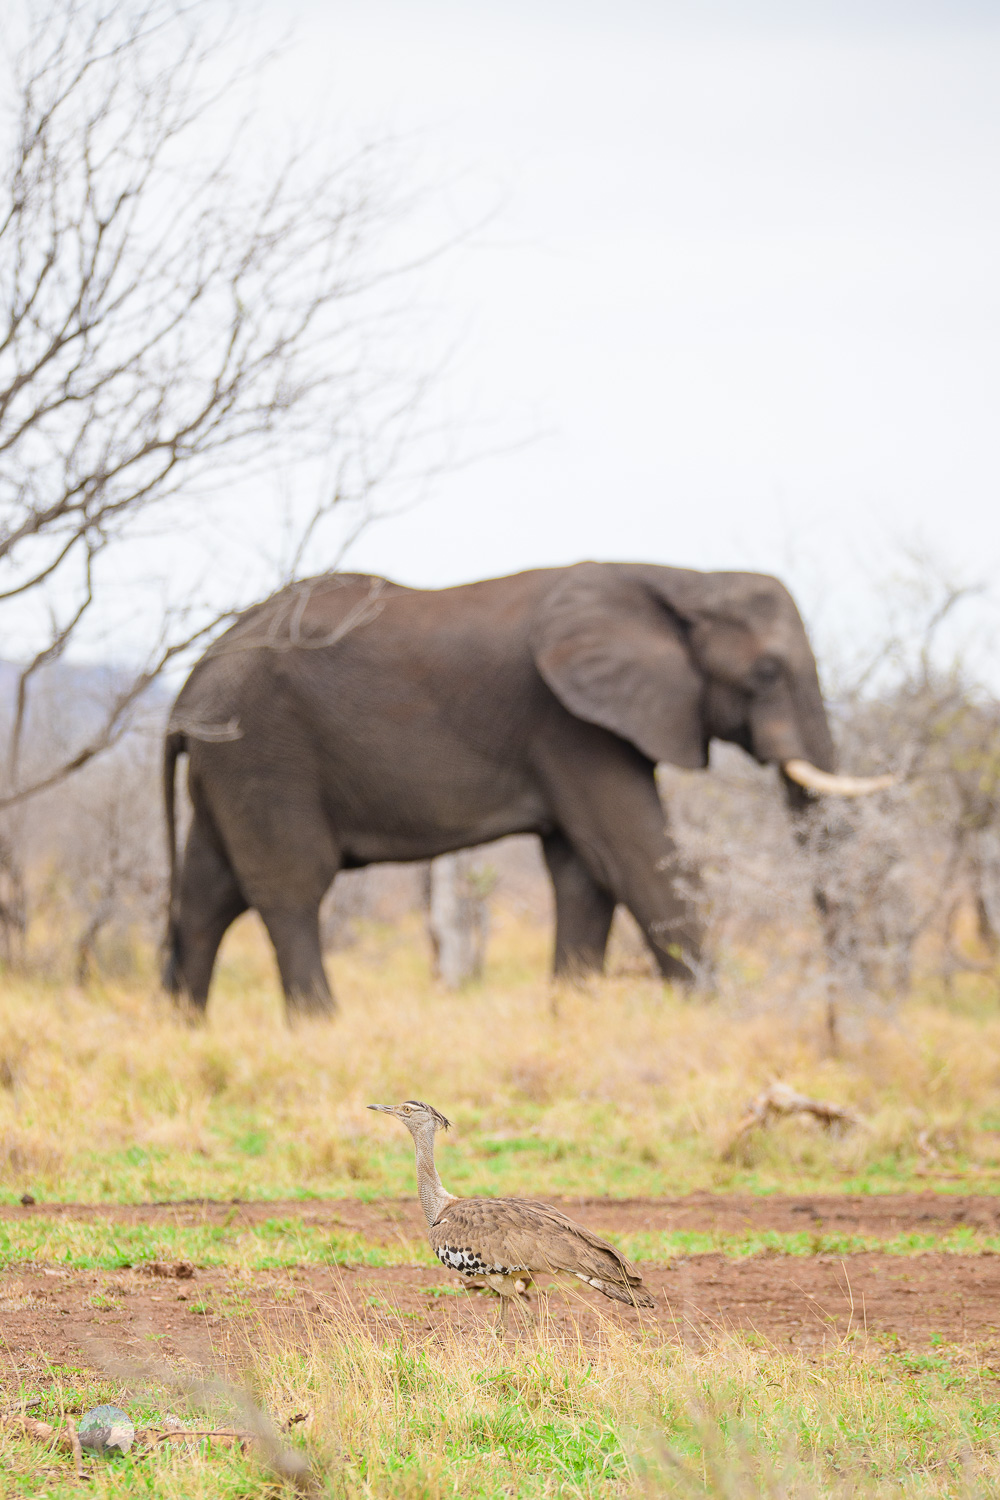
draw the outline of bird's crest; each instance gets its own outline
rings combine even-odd
[[[405,1102],[425,1110],[434,1120],[437,1126],[446,1130],[451,1129],[451,1123],[445,1116],[428,1104],[423,1101],[410,1099]]]

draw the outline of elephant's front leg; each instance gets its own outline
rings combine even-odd
[[[667,828],[667,818],[658,797],[653,764],[627,743],[602,729],[571,720],[568,715],[545,747],[547,782],[557,820],[569,844],[597,891],[608,893],[608,900],[624,904],[638,921],[664,978],[690,982],[694,976],[691,964],[700,954],[700,926],[694,904],[683,886],[687,878]]]
[[[555,832],[543,837],[543,851],[554,889],[556,916],[554,972],[557,976],[602,970],[607,942],[615,906],[614,897],[594,881],[582,860],[562,832]]]
[[[687,984],[695,979],[694,966],[701,957],[701,923],[688,888],[696,881],[695,872],[683,868],[676,847],[666,827],[666,816],[657,800],[661,829],[652,849],[637,841],[635,858],[627,863],[621,879],[622,900],[639,923],[663,977]]]

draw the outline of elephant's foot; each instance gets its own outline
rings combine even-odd
[[[183,981],[180,966],[172,955],[165,966],[161,978],[163,997],[170,1002],[170,1011],[173,1018],[193,1029],[205,1024],[207,1012],[207,992],[203,995],[193,996]]]
[[[195,1029],[204,1025],[207,1018],[207,998],[193,998],[185,988],[169,989],[164,985],[159,998],[163,1014],[179,1024]]]
[[[175,1017],[180,1024],[192,1030],[196,1030],[205,1026],[207,1019],[207,1008],[205,1004],[194,1002],[186,995],[173,996],[173,1008]]]
[[[593,950],[580,950],[573,952],[561,952],[557,949],[553,962],[552,975],[553,980],[573,985],[585,985],[604,972],[604,954],[597,955]]]
[[[289,1025],[316,1020],[331,1020],[335,1018],[338,1008],[336,1001],[328,989],[311,988],[307,991],[294,991],[286,995],[286,1015]]]

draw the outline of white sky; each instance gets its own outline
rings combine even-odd
[[[859,603],[900,543],[916,542],[960,572],[989,577],[1000,559],[998,424],[1000,385],[1000,6],[920,1],[688,3],[432,0],[302,0],[295,94],[360,123],[413,135],[455,183],[447,196],[460,223],[499,203],[494,221],[448,264],[440,320],[464,334],[447,396],[483,421],[482,448],[535,435],[535,440],[435,483],[430,501],[363,537],[351,560],[416,584],[433,585],[587,556],[774,570],[826,589],[834,611]]]
[[[1000,5],[959,0],[492,0],[268,0],[259,0],[264,32],[294,22],[296,42],[258,102],[262,131],[290,124],[367,136],[394,133],[429,192],[412,229],[414,248],[490,219],[425,276],[421,288],[432,363],[443,346],[457,349],[428,414],[454,429],[456,448],[481,459],[431,481],[424,502],[366,532],[347,561],[425,587],[592,556],[778,572],[793,585],[805,613],[829,637],[869,617],[902,544],[917,544],[942,566],[970,578],[995,578],[1000,554],[998,420],[1000,370]],[[248,486],[241,502],[244,550],[264,557],[277,546],[273,495]],[[173,587],[205,563],[164,541]],[[995,601],[977,606],[982,622],[996,621]]]

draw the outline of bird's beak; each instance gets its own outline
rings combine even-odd
[[[395,1106],[386,1106],[374,1104],[369,1104],[367,1108],[374,1111],[395,1114]]]

